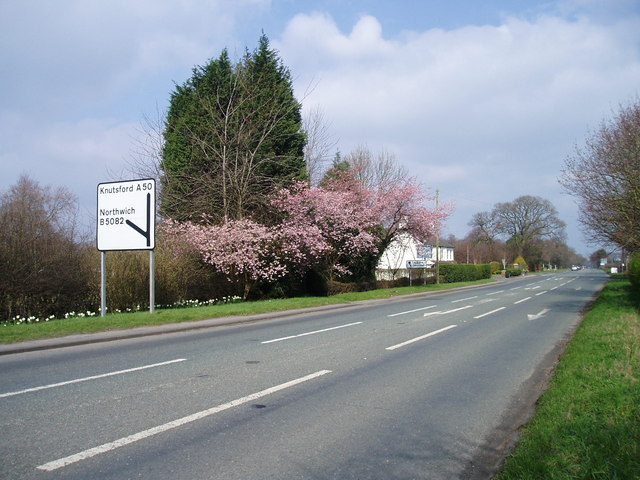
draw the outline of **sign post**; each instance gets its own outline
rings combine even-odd
[[[406,267],[409,271],[409,275],[410,287],[412,283],[411,270],[416,269],[425,269],[430,268],[435,264],[430,260],[406,260]],[[426,280],[425,283],[426,285]]]
[[[430,260],[432,257],[432,246],[427,244],[417,244],[416,246],[417,256],[424,260]],[[425,266],[425,272],[424,285],[428,284],[427,283],[427,276],[426,269],[429,266]]]
[[[154,178],[137,180],[103,183],[97,185],[97,231],[96,240],[97,248],[101,253],[101,315],[106,316],[106,251],[149,250],[150,254],[150,313],[154,313],[155,293],[155,283],[154,279],[155,261],[154,253],[155,243],[155,227],[156,205],[155,195],[156,187]]]

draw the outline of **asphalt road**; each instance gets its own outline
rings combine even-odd
[[[511,279],[487,286],[424,296],[380,301],[246,324],[0,356],[0,477],[10,479],[330,479],[422,479],[487,478],[514,437],[514,428],[524,419],[562,345],[579,321],[580,313],[607,280],[605,275],[595,270]]]

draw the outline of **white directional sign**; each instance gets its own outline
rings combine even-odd
[[[430,268],[435,264],[429,260],[408,260],[406,263],[406,269],[426,268]]]
[[[156,209],[155,194],[155,179],[143,179],[127,181],[104,183],[99,184],[97,188],[97,247],[99,251],[122,250],[151,250],[155,248],[155,213]]]

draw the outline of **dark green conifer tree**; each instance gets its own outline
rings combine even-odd
[[[217,59],[204,66],[194,68],[191,78],[173,92],[164,132],[164,145],[161,164],[162,174],[161,210],[164,215],[180,220],[199,220],[203,213],[216,222],[265,214],[266,199],[272,192],[296,179],[306,178],[303,154],[305,136],[302,131],[301,106],[294,96],[290,74],[274,50],[270,49],[267,37],[263,34],[255,51],[246,53],[241,61],[233,66],[225,49]]]

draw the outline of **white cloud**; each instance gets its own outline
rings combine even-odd
[[[397,159],[422,175],[423,182],[446,189],[449,197],[460,196],[459,208],[452,221],[456,235],[466,234],[466,223],[473,213],[491,208],[494,202],[511,200],[525,193],[557,198],[561,190],[555,181],[566,155],[608,113],[637,94],[640,75],[640,18],[637,14],[602,23],[584,13],[571,19],[548,15],[529,20],[506,16],[501,26],[470,26],[447,31],[438,29],[402,33],[395,38],[386,38],[378,21],[370,16],[359,18],[348,35],[340,31],[328,13],[300,14],[291,19],[276,46],[292,71],[300,92],[314,82],[318,83],[303,104],[320,105],[331,120],[343,153],[363,142],[373,149],[396,147]],[[473,198],[489,205],[481,207]],[[563,208],[575,208],[563,201]],[[429,173],[440,171],[436,179]],[[574,217],[574,212],[562,212]]]
[[[33,108],[53,116],[62,111],[85,110],[89,107],[107,106],[142,80],[148,80],[167,71],[189,73],[193,66],[203,62],[222,49],[232,36],[239,17],[249,9],[258,10],[268,6],[267,0],[247,0],[235,2],[192,0],[157,1],[153,0],[111,0],[107,2],[72,0],[53,2],[46,0],[32,0],[24,2],[0,2],[0,50],[6,75],[0,76],[0,86],[7,97],[4,108]],[[49,92],[37,105],[27,99],[41,92]]]
[[[331,60],[341,62],[348,62],[354,60],[360,62],[366,59],[377,59],[393,53],[393,44],[382,39],[382,27],[378,20],[371,16],[363,16],[357,21],[349,35],[342,34],[333,20],[329,15],[322,13],[314,13],[309,15],[303,14],[296,15],[289,23],[281,39],[281,44],[288,45],[295,44],[299,55],[298,60],[308,62],[310,66],[316,64],[320,60]]]
[[[127,175],[133,138],[139,125],[128,123],[120,123],[114,120],[102,120],[88,119],[77,122],[62,122],[43,124],[32,124],[31,119],[18,115],[2,115],[0,119],[0,161],[4,178],[14,183],[20,175],[25,174],[43,185],[66,186],[79,198],[81,209],[91,215],[95,207],[95,188],[98,183],[106,181],[119,179]],[[2,191],[9,186],[3,184]]]
[[[0,190],[4,190],[24,172],[42,184],[66,186],[78,194],[86,210],[91,211],[95,200],[95,184],[123,175],[132,151],[132,139],[142,118],[156,108],[163,109],[175,82],[181,83],[189,76],[194,65],[203,63],[233,41],[238,21],[248,14],[256,15],[269,8],[270,0],[169,0],[160,2],[153,0],[111,0],[107,2],[72,0],[53,2],[46,0],[31,0],[23,2],[0,2],[0,55],[2,62],[0,81],[3,98],[0,108]]]
[[[112,120],[104,120],[89,119],[74,123],[56,123],[49,126],[41,135],[35,147],[62,162],[66,162],[78,167],[100,165],[112,165],[120,163],[128,154],[130,142],[137,126],[136,124],[120,124]]]

